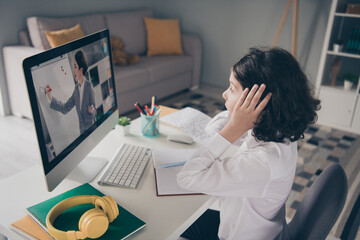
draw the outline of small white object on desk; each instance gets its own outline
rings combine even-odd
[[[167,137],[167,140],[180,143],[187,144],[192,144],[194,142],[193,138],[187,135],[183,134],[172,134]]]

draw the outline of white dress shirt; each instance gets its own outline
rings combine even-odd
[[[83,95],[84,91],[84,84],[85,78],[83,82],[81,85],[78,83],[79,92],[80,96],[80,110],[82,106]]]
[[[215,134],[203,147],[199,149],[185,165],[177,177],[178,183],[183,188],[219,197],[220,225],[218,235],[220,239],[234,240],[243,239],[273,239],[282,231],[283,222],[275,218],[286,200],[291,189],[296,170],[297,150],[297,143],[289,141],[282,143],[257,141],[252,135],[251,129],[234,143],[238,148],[236,154],[230,157],[219,158],[232,144],[218,133],[230,119],[227,111],[218,114],[207,126],[206,130]]]

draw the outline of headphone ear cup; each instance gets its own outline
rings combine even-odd
[[[104,211],[108,218],[110,223],[119,215],[119,212],[118,207],[116,202],[112,197],[108,196],[106,196],[96,199],[95,203],[94,203],[96,208],[102,207],[100,208]]]
[[[103,235],[107,230],[109,225],[109,221],[107,216],[106,215],[102,210],[98,209],[94,208],[96,209],[91,209],[84,213],[81,217],[79,221],[79,231],[85,233],[87,237],[92,238],[97,238]]]
[[[119,211],[118,206],[116,202],[112,197],[108,196],[104,196],[103,198],[109,203],[111,210],[112,211],[114,215],[112,220],[111,221],[109,220],[111,222],[117,218],[119,214]]]

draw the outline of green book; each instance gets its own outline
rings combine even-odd
[[[61,201],[70,197],[81,195],[94,195],[103,196],[105,195],[87,183],[56,196],[52,198],[27,208],[26,211],[36,222],[46,230],[46,220],[47,214],[51,209],[54,206]],[[119,215],[113,222],[109,224],[109,227],[105,234],[97,239],[110,239],[114,240],[119,239],[125,239],[136,232],[142,229],[146,226],[146,223],[141,220],[125,209],[118,204],[119,211]],[[90,209],[94,208],[94,204],[84,204],[76,206],[65,211],[56,218],[53,224],[55,228],[64,231],[73,230],[78,231],[78,222],[83,213]]]

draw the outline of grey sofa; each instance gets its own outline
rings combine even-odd
[[[140,61],[136,64],[124,66],[114,66],[114,71],[119,113],[121,114],[134,109],[134,103],[138,101],[144,104],[150,102],[151,96],[155,95],[160,99],[177,92],[187,89],[194,89],[199,86],[201,67],[201,60],[202,48],[200,39],[195,36],[182,34],[182,44],[184,55],[170,55],[154,56],[150,57],[146,56],[147,46],[146,31],[143,17],[154,17],[152,9],[141,9],[139,10],[105,13],[91,14],[79,16],[59,18],[29,17],[27,21],[28,30],[20,32],[20,41],[23,46],[7,46],[3,48],[4,63],[5,67],[10,103],[12,114],[25,117],[32,118],[32,115],[24,77],[22,70],[22,62],[24,58],[35,54],[50,48],[49,42],[46,40],[45,32],[67,28],[71,27],[79,23],[85,35],[107,28],[109,29],[111,35],[121,37],[125,46],[124,51],[130,54],[136,54],[140,55]]]

